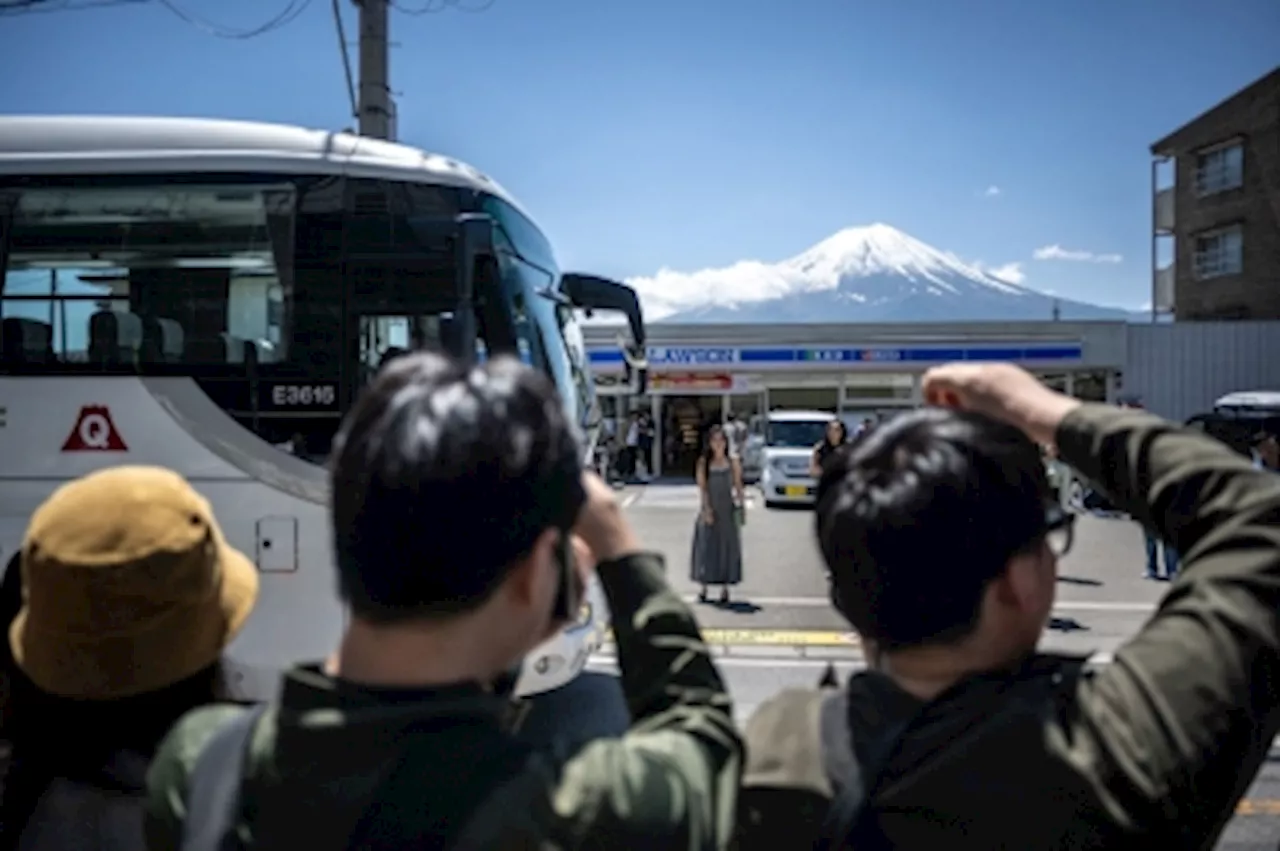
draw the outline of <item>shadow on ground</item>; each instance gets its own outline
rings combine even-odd
[[[1083,586],[1098,587],[1104,584],[1102,581],[1094,579],[1081,577],[1077,577],[1065,575],[1059,575],[1057,581],[1063,583]]]

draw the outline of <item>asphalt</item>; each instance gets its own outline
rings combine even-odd
[[[744,582],[734,589],[730,606],[697,603],[698,586],[688,580],[688,562],[699,497],[693,485],[663,484],[625,488],[618,494],[643,542],[665,554],[670,582],[692,603],[728,681],[739,720],[744,722],[757,705],[783,688],[813,686],[831,661],[843,675],[862,666],[862,656],[856,637],[827,601],[825,573],[812,534],[813,513],[805,509],[765,509],[754,495],[749,503],[743,532]],[[1169,585],[1146,579],[1142,531],[1131,521],[1084,516],[1078,520],[1072,549],[1062,561],[1054,618],[1041,643],[1045,650],[1096,655],[1103,661],[1140,629]],[[1275,851],[1280,843],[1280,750],[1276,748],[1258,776],[1217,848]],[[609,647],[593,661],[593,669],[602,674],[616,671]]]

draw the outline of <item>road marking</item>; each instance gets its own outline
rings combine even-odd
[[[1055,610],[1072,611],[1100,611],[1144,613],[1154,611],[1158,604],[1154,602],[1066,601],[1057,601],[1054,606]],[[801,597],[774,597],[743,595],[741,600],[761,606],[769,606],[807,608],[832,608],[830,598],[821,596]],[[695,595],[684,595],[683,600],[687,603],[695,603],[699,598]]]
[[[737,629],[705,628],[701,630],[704,643],[714,645],[741,646],[822,647],[855,647],[861,645],[858,636],[851,632],[823,630],[769,629]],[[611,630],[605,635],[605,641],[612,642],[614,638]]]
[[[834,664],[838,667],[848,667],[854,670],[862,670],[867,665],[863,657],[832,658],[759,656],[745,656],[726,655],[715,657],[715,663],[718,667],[739,668],[771,668],[775,669],[796,668],[824,669],[830,664]],[[611,647],[606,651],[601,651],[591,656],[587,666],[616,670],[617,658],[615,649]],[[1098,653],[1091,656],[1089,660],[1093,665],[1106,665],[1112,661],[1112,653]]]
[[[634,492],[624,497],[621,502],[621,506],[624,510],[634,504],[640,496],[640,492]]]
[[[716,667],[733,668],[770,668],[774,669],[793,668],[810,668],[816,670],[824,669],[830,664],[835,664],[837,668],[847,667],[853,670],[862,670],[865,666],[865,661],[860,658],[834,659],[822,659],[799,657],[790,658],[717,656],[714,660]],[[613,672],[617,672],[617,657],[609,654],[596,654],[589,659],[587,667],[592,669]]]
[[[1280,800],[1267,798],[1265,799],[1245,799],[1240,801],[1236,809],[1236,816],[1275,816],[1280,815]]]

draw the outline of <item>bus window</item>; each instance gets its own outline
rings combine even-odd
[[[53,361],[70,369],[91,364],[97,371],[169,364],[219,367],[246,362],[277,363],[287,359],[288,292],[292,289],[292,256],[286,247],[273,242],[273,232],[292,231],[293,188],[287,185],[209,187],[183,186],[35,189],[19,193],[12,220],[0,315],[48,324]]]

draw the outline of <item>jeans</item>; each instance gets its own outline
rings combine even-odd
[[[1159,551],[1163,550],[1165,573],[1165,578],[1172,579],[1176,577],[1179,564],[1178,554],[1168,544],[1163,544],[1148,531],[1145,538],[1147,560],[1146,575],[1151,578],[1156,578],[1160,577],[1159,562]]]

